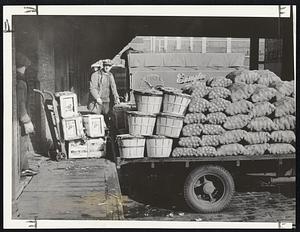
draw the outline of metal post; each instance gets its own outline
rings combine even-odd
[[[257,70],[258,68],[259,51],[259,38],[257,37],[251,37],[250,40],[250,70]]]

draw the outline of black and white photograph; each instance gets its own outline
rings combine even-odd
[[[77,5],[5,5],[3,9],[3,126],[4,228],[227,228],[296,229],[296,18],[296,5]]]

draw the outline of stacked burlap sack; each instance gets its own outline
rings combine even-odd
[[[178,142],[178,146],[174,149],[172,154],[174,157],[183,156],[216,156],[239,155],[250,155],[286,154],[295,152],[294,144],[295,142],[295,124],[296,120],[295,115],[296,109],[295,102],[294,81],[283,81],[275,74],[268,70],[239,70],[231,73],[224,77],[219,77],[207,78],[192,84],[183,88],[184,92],[191,94],[192,98],[184,119],[185,124]]]

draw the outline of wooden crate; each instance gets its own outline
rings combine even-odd
[[[75,93],[67,91],[63,91],[65,92],[59,92],[55,93],[55,96],[58,103],[58,112],[59,110],[60,117],[64,118],[73,117],[78,115],[78,105],[77,96]]]
[[[82,116],[84,128],[85,128],[87,136],[94,138],[97,137],[101,137],[105,136],[105,124],[104,117],[103,115],[89,114],[90,115],[86,115]]]
[[[137,110],[135,104],[129,103],[121,103],[119,104],[114,106],[113,109],[113,114],[115,125],[117,132],[117,134],[128,134],[129,130],[128,129],[128,118],[127,111]]]
[[[78,139],[83,137],[84,135],[82,120],[82,118],[81,116],[77,116],[77,117],[66,118],[62,119],[62,123],[63,137],[66,141]]]
[[[87,141],[88,151],[88,155],[87,153],[88,158],[97,158],[104,157],[106,152],[106,138],[99,138],[97,139],[90,139]]]
[[[88,158],[87,153],[88,155],[88,150],[87,145],[86,143],[82,143],[82,141],[80,140],[76,140],[68,142],[67,150],[68,154],[68,158],[70,159],[75,158]]]
[[[106,139],[102,138],[97,138],[99,139],[90,139],[85,141],[83,140],[79,140],[69,141],[68,144],[68,157],[69,159],[76,158],[100,158],[105,156],[106,150]]]

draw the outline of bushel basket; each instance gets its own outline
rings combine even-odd
[[[152,135],[153,133],[154,128],[156,119],[156,116],[152,114],[146,114],[141,112],[135,111],[129,111],[127,112],[128,116],[128,120],[129,134],[134,135]]]
[[[163,96],[163,93],[159,91],[155,90],[151,91],[134,91],[135,100],[137,108],[137,110],[144,113],[148,113],[155,114],[159,113],[161,108]]]
[[[169,157],[171,153],[173,139],[167,138],[163,136],[148,136],[146,140],[147,156],[150,157],[158,158],[159,157]]]
[[[179,116],[165,113],[162,113],[157,116],[156,130],[156,134],[159,135],[160,135],[173,138],[179,138],[180,133],[183,126],[183,116]]]
[[[140,136],[134,136],[126,134],[122,135],[118,135],[117,138],[118,145],[119,149],[120,157],[123,158],[129,159],[132,158],[140,158],[144,157],[145,139],[144,137]]]
[[[191,100],[191,96],[186,94],[179,93],[165,92],[163,98],[163,108],[162,112],[165,113],[167,113],[179,115],[184,115],[187,108]]]

